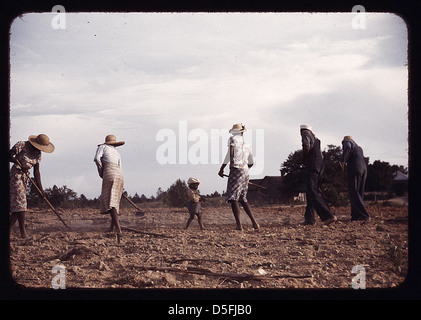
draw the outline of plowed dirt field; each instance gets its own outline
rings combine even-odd
[[[350,222],[349,208],[338,208],[334,209],[339,221],[327,226],[319,222],[313,226],[302,226],[304,206],[282,207],[278,206],[252,207],[253,212],[261,228],[254,231],[246,214],[242,211],[243,231],[235,230],[235,222],[230,207],[202,208],[206,230],[200,231],[196,218],[188,230],[183,229],[188,217],[187,210],[178,208],[146,209],[143,217],[136,216],[132,209],[122,209],[120,219],[123,230],[123,240],[118,244],[115,234],[107,232],[110,221],[109,215],[101,215],[92,209],[63,210],[61,215],[71,228],[67,229],[50,210],[35,210],[27,214],[28,239],[21,239],[17,225],[10,231],[10,274],[17,284],[26,288],[52,288],[53,277],[52,268],[59,265],[64,267],[66,288],[124,288],[128,289],[205,288],[352,288],[353,278],[364,270],[366,288],[390,288],[400,285],[405,279],[408,263],[408,207],[376,205],[367,207],[372,219],[367,222]]]

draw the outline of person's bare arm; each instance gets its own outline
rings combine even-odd
[[[231,164],[232,162],[233,164],[234,151],[234,147],[232,146],[230,146],[229,151],[226,156],[224,162],[221,166],[219,171],[218,174],[221,177],[223,177],[224,173],[224,170],[228,163],[228,157]]]

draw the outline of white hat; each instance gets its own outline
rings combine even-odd
[[[198,183],[196,184],[200,184],[199,178],[198,180],[196,177],[190,177],[188,180],[188,185]]]
[[[311,130],[313,128],[311,126],[307,125],[300,125],[300,130],[303,129]]]

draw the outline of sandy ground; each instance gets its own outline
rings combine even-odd
[[[10,273],[17,284],[27,288],[51,288],[55,275],[52,271],[54,266],[64,266],[66,288],[219,288],[352,288],[352,282],[362,285],[360,276],[364,276],[366,288],[390,288],[400,285],[405,279],[408,263],[408,207],[368,206],[372,219],[368,222],[350,222],[349,217],[349,208],[335,208],[339,221],[328,226],[319,222],[314,226],[302,226],[304,207],[251,207],[261,228],[254,231],[246,214],[242,211],[243,231],[235,230],[235,222],[229,206],[215,208],[202,208],[206,230],[200,231],[196,218],[188,230],[183,229],[188,217],[187,209],[166,208],[162,209],[146,209],[143,218],[134,214],[136,210],[122,209],[120,219],[123,230],[123,238],[119,245],[114,233],[105,232],[109,228],[110,218],[91,209],[78,209],[61,211],[62,218],[71,226],[71,230],[66,229],[51,210],[35,210],[27,214],[27,227],[29,238],[21,240],[17,224],[12,230],[10,236]]]

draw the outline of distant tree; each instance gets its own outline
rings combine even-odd
[[[89,206],[89,201],[84,194],[81,194],[78,200],[79,202],[79,206],[83,208],[85,208],[85,207]]]
[[[221,197],[221,193],[220,195],[218,191],[213,192],[215,193],[210,194],[210,197]]]
[[[161,200],[165,200],[164,199],[166,195],[166,193],[161,189],[163,188],[159,187],[156,193],[156,198],[154,198],[158,201]]]
[[[403,190],[401,185],[398,186],[393,183],[397,171],[400,171],[405,174],[407,174],[408,170],[405,166],[391,165],[387,162],[377,160],[372,163],[368,165],[367,175],[366,190],[369,191],[374,191],[394,193],[398,195],[403,195],[406,191],[406,185],[403,185]]]
[[[328,145],[326,150],[322,151],[324,164],[325,165],[323,175],[321,188],[323,195],[328,203],[329,204],[335,206],[343,206],[348,204],[349,200],[347,193],[347,183],[343,172],[342,171],[339,163],[342,155],[342,148],[338,146],[332,145]]]
[[[72,190],[65,185],[61,187],[57,187],[55,184],[52,188],[49,188],[45,189],[45,193],[51,204],[58,207],[64,203],[65,202],[74,201],[77,197],[77,193]]]
[[[384,162],[379,160],[375,160],[372,164],[368,165],[367,171],[367,175],[366,190],[368,191],[372,191],[387,192],[390,188],[393,181],[394,173],[396,172],[388,162]]]
[[[187,193],[188,187],[185,181],[180,179],[178,179],[177,181],[170,186],[166,192],[166,196],[164,200],[164,202],[165,202],[171,206],[177,207],[182,208],[180,207],[185,207],[188,201]]]
[[[297,150],[296,152],[290,153],[288,157],[281,165],[281,174],[284,178],[283,179],[284,186],[281,191],[290,198],[295,197],[298,193],[305,192],[305,177],[304,166],[302,160],[302,150]]]
[[[44,202],[36,188],[36,187],[31,184],[33,183],[29,183],[28,185],[27,192],[27,202],[29,206],[37,207],[44,203]]]
[[[332,145],[328,145],[327,150],[323,151],[324,171],[322,177],[322,183],[321,188],[326,201],[331,205],[337,206],[346,204],[347,199],[342,193],[346,191],[346,182],[340,167],[339,162],[342,152],[341,147]],[[300,149],[290,154],[286,160],[282,163],[280,171],[284,178],[283,177],[284,186],[282,190],[287,196],[291,198],[301,192],[305,192],[306,188],[306,179],[305,170],[302,159],[302,150]]]
[[[136,192],[135,195],[132,197],[132,201],[136,203],[140,203],[141,201],[141,200],[138,194]]]

